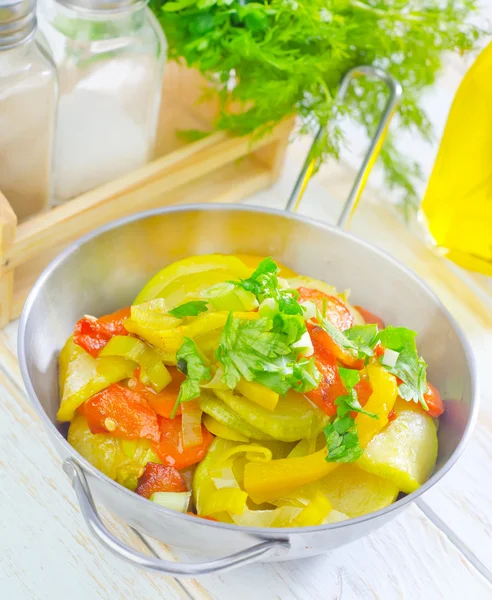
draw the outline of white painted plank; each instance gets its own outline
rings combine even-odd
[[[364,539],[333,551],[328,554],[304,560],[280,563],[250,565],[235,572],[200,578],[200,582],[215,600],[251,600],[269,600],[276,597],[285,600],[298,600],[342,598],[346,600],[379,598],[390,600],[398,598],[415,599],[460,598],[467,594],[476,599],[484,600],[492,597],[492,587],[432,523],[425,516],[417,507],[412,507],[394,521]],[[158,542],[151,542],[159,552]]]
[[[117,599],[153,600],[160,599],[178,600],[191,597],[172,579],[151,575],[128,566],[102,549],[87,533],[80,514],[68,479],[61,470],[61,465],[34,411],[4,374],[0,373],[0,586],[2,598],[48,600],[70,598],[74,600]],[[129,540],[128,528],[119,525],[112,518],[110,522],[117,535]]]

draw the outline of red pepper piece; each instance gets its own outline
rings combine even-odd
[[[185,481],[181,474],[173,467],[163,465],[158,463],[148,462],[145,467],[144,472],[138,480],[138,485],[136,489],[136,493],[148,499],[156,492],[172,492],[176,493],[188,491]]]
[[[73,336],[73,341],[94,357],[97,358],[100,351],[114,335],[129,335],[123,325],[123,321],[130,317],[130,308],[127,307],[109,315],[104,316],[99,319],[95,319],[90,317],[84,317],[76,323]]]
[[[153,441],[158,442],[160,438],[159,426],[156,414],[150,407],[145,399],[139,393],[117,384],[113,384],[104,390],[93,396],[84,403],[82,411],[86,418],[92,433],[109,433],[114,436],[125,439],[131,439],[146,438]]]
[[[171,418],[171,414],[176,402],[181,384],[185,380],[186,376],[175,367],[169,366],[168,370],[172,378],[171,382],[160,392],[158,393],[144,385],[139,379],[139,369],[135,370],[134,380],[130,380],[129,387],[143,396],[147,401],[156,414],[167,418]],[[182,414],[181,406],[178,406],[177,415]]]
[[[299,292],[298,302],[310,301],[314,303],[322,315],[325,310],[325,317],[336,327],[342,331],[351,327],[354,323],[354,319],[348,307],[340,300],[337,297],[326,294],[318,290],[304,287],[300,287],[297,291]]]
[[[203,459],[206,454],[208,449],[214,438],[214,437],[202,424],[202,443],[195,446],[185,448],[183,444],[182,435],[182,417],[178,416],[173,419],[169,419],[158,416],[160,431],[160,441],[151,445],[159,457],[163,464],[174,467],[179,470],[199,462]]]

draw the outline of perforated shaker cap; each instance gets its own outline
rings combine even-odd
[[[35,0],[0,0],[0,50],[11,48],[23,43],[33,35],[37,24],[35,11],[36,7]]]

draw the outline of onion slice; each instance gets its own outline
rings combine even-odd
[[[151,495],[150,500],[166,508],[184,513],[188,511],[189,504],[191,496],[191,492],[156,492]]]
[[[181,403],[182,411],[182,432],[183,446],[186,448],[196,446],[201,444],[203,440],[201,423],[202,419],[202,411],[198,402],[192,401]]]

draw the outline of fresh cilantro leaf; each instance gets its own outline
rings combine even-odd
[[[350,412],[356,412],[365,415],[374,419],[378,419],[377,415],[364,410],[359,401],[355,390],[351,389],[348,395],[339,396],[335,401],[335,403],[337,406],[337,416],[340,417],[346,416],[345,415]]]
[[[327,455],[326,460],[329,462],[342,462],[346,463],[353,462],[362,456],[363,450],[360,446],[357,430],[354,419],[351,414],[354,411],[368,416],[377,419],[377,415],[366,411],[361,406],[356,393],[355,387],[360,380],[360,373],[356,370],[339,367],[339,373],[342,381],[347,391],[346,395],[339,396],[335,401],[337,408],[337,415],[332,423],[327,424],[324,430],[327,446]]]
[[[342,382],[347,390],[350,391],[360,380],[360,375],[358,371],[354,369],[349,369],[341,367],[338,367],[339,372]]]
[[[303,317],[297,314],[285,314],[278,312],[273,318],[273,327],[272,331],[277,332],[284,335],[286,342],[291,345],[298,341],[306,331],[306,326]]]
[[[261,261],[257,268],[249,278],[238,281],[230,282],[250,292],[254,293],[260,303],[267,298],[272,298],[278,303],[279,311],[291,315],[303,315],[302,308],[297,301],[297,290],[283,289],[279,286],[278,278],[279,268],[272,258],[268,257]]]
[[[341,419],[337,419],[332,423],[327,424],[324,429],[324,433],[328,450],[326,458],[327,462],[352,463],[362,456],[363,450],[360,446],[354,420],[348,415]]]
[[[377,419],[377,415],[366,411],[361,406],[356,392],[355,387],[360,380],[360,375],[358,371],[354,369],[349,369],[338,367],[340,377],[347,391],[347,395],[340,396],[334,401],[337,406],[337,413],[338,417],[343,417],[348,413],[354,411],[368,416]]]
[[[234,318],[232,313],[230,313],[220,337],[216,355],[224,368],[223,383],[233,390],[242,375],[247,381],[253,381],[257,372],[267,372],[273,370],[273,360],[281,356],[288,355],[291,351],[282,334],[271,332],[272,326],[272,319],[264,318],[253,320],[246,320]]]
[[[231,389],[235,388],[240,378],[244,378],[248,381],[255,381],[283,395],[291,388],[301,391],[308,391],[317,387],[320,377],[313,360],[297,360],[297,354],[288,341],[288,335],[281,331],[275,330],[272,319],[264,318],[253,320],[245,320],[234,318],[231,312],[221,334],[216,352],[216,356],[223,366],[224,373],[222,379],[223,383]]]
[[[171,418],[174,418],[178,407],[181,402],[187,402],[200,396],[200,382],[211,379],[211,373],[210,368],[206,365],[195,344],[191,339],[186,338],[176,354],[178,369],[186,375],[185,381],[181,384],[178,396],[174,407],[171,414]]]
[[[427,365],[423,359],[418,355],[415,338],[416,338],[416,332],[403,327],[393,327],[389,326],[378,333],[378,339],[384,347],[400,353],[394,367],[390,367],[383,365],[388,371],[397,377],[403,382],[398,388],[399,394],[404,400],[419,402],[426,411],[428,407],[424,399],[424,395],[427,391],[427,384],[426,373]]]
[[[374,348],[377,343],[378,327],[376,324],[368,324],[366,325],[355,325],[343,332],[346,338],[353,342],[357,345],[359,353],[369,357],[374,355]]]
[[[177,318],[181,318],[191,316],[198,316],[199,314],[207,311],[207,302],[203,301],[191,301],[180,305],[167,312],[173,316]]]
[[[374,353],[373,349],[378,340],[377,335],[377,325],[360,325],[354,326],[342,332],[338,329],[327,319],[318,312],[318,320],[323,328],[338,346],[346,351],[355,358],[361,359],[371,357]]]
[[[291,388],[300,393],[305,393],[314,389],[317,388],[321,380],[321,375],[317,368],[313,358],[304,358],[293,363],[293,368]]]

